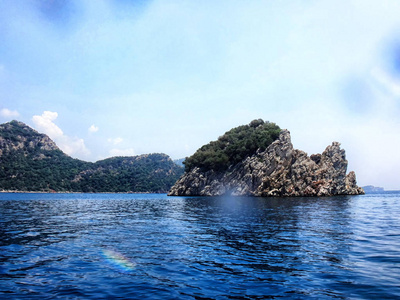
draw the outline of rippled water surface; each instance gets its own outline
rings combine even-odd
[[[169,197],[164,195],[102,194],[0,194],[0,298],[13,299],[102,299],[106,298],[137,299],[254,299],[276,298],[293,299],[400,299],[400,192],[348,197],[318,198],[237,198]]]

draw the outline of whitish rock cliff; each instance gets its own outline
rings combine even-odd
[[[224,172],[216,172],[212,170],[204,172],[197,168],[185,173],[175,184],[171,189],[168,195],[173,196],[215,196],[227,194],[237,196],[245,195],[250,196],[317,196],[350,195],[364,194],[363,189],[357,186],[355,173],[351,172],[346,175],[347,163],[344,150],[340,148],[340,144],[336,142],[326,148],[323,153],[309,156],[304,152],[293,148],[289,130],[282,130],[278,139],[271,144],[265,151],[259,151]]]

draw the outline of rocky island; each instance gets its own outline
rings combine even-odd
[[[249,125],[237,127],[226,133],[216,141],[202,147],[192,156],[185,160],[185,172],[167,194],[171,196],[218,196],[223,195],[272,197],[353,195],[364,194],[364,190],[356,185],[356,174],[352,171],[347,174],[347,162],[344,151],[338,142],[334,142],[326,148],[322,154],[316,154],[309,156],[303,151],[293,148],[289,131],[280,129],[276,124],[259,120],[252,121]],[[232,149],[237,151],[232,153]]]

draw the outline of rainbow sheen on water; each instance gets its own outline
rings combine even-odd
[[[110,264],[120,270],[120,271],[127,272],[133,271],[136,265],[134,262],[133,262],[128,258],[122,254],[114,250],[110,249],[103,249],[102,252],[103,255]]]

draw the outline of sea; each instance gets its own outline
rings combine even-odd
[[[0,193],[0,299],[400,299],[400,192],[384,192],[365,195],[312,198],[195,197],[169,197],[163,194],[88,194]]]

